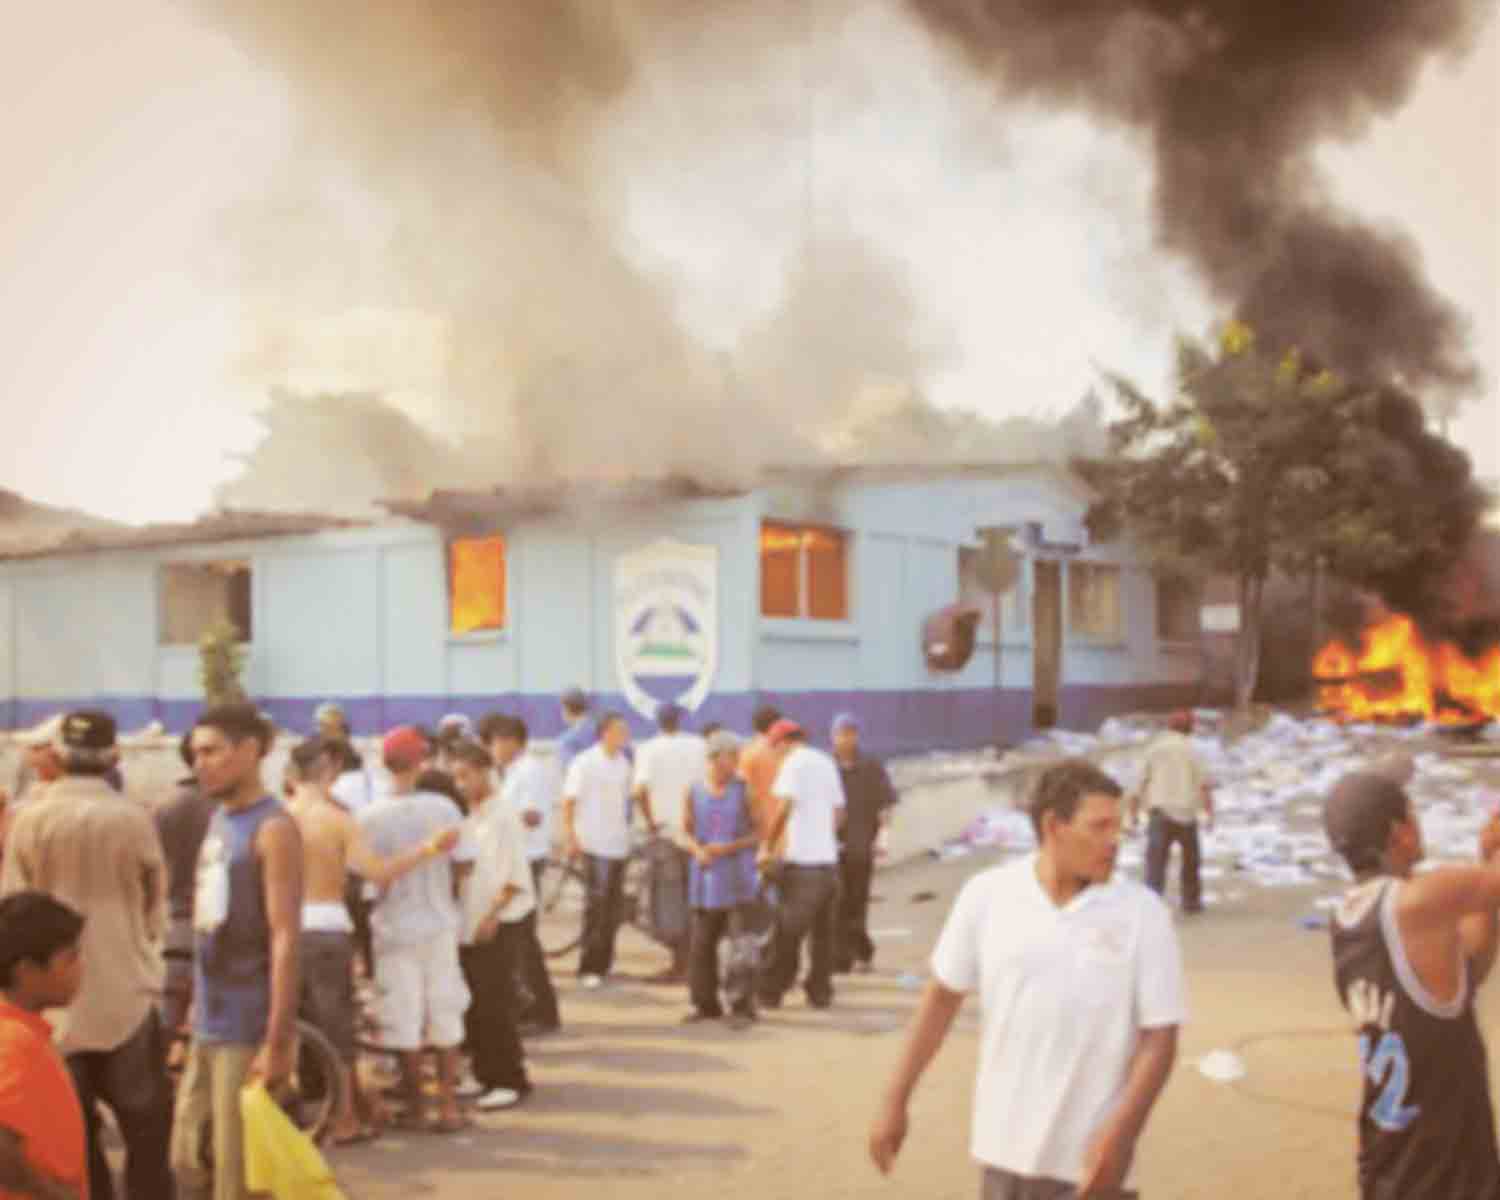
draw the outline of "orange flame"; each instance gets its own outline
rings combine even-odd
[[[1447,724],[1463,724],[1487,717],[1500,718],[1500,644],[1485,651],[1477,659],[1468,657],[1454,643],[1431,645],[1424,639],[1411,618],[1394,613],[1363,631],[1358,652],[1338,640],[1331,641],[1316,653],[1312,667],[1314,678],[1323,682],[1318,694],[1321,708],[1341,719],[1352,721],[1392,721],[1422,719]]]

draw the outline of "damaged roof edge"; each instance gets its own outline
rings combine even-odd
[[[725,499],[745,495],[761,486],[802,483],[814,486],[905,481],[946,476],[995,477],[1043,473],[1059,478],[1086,500],[1094,498],[1094,488],[1066,464],[1040,460],[1008,463],[998,462],[857,464],[853,463],[784,464],[763,469],[758,479],[735,483],[696,478],[685,473],[635,480],[560,481],[517,487],[498,487],[488,490],[436,490],[423,500],[385,499],[379,505],[395,515],[448,528],[477,527],[482,524],[556,514],[582,504],[599,503],[629,508],[671,501]]]
[[[363,528],[372,524],[371,520],[322,514],[221,511],[189,523],[161,523],[137,527],[125,526],[41,530],[8,538],[0,529],[0,561],[15,561],[119,550],[159,548],[310,534],[331,530]]]

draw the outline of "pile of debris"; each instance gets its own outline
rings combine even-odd
[[[1395,758],[1410,771],[1408,789],[1420,813],[1428,854],[1427,869],[1446,861],[1474,860],[1479,829],[1500,801],[1500,726],[1478,730],[1473,739],[1491,752],[1467,752],[1463,743],[1437,728],[1346,725],[1320,718],[1303,719],[1279,711],[1250,733],[1232,738],[1222,711],[1199,710],[1194,743],[1214,785],[1215,823],[1202,837],[1205,902],[1212,905],[1244,900],[1250,889],[1340,886],[1349,874],[1328,844],[1321,827],[1322,798],[1341,776],[1356,770],[1390,766]],[[1023,755],[1029,766],[1067,756],[1089,757],[1130,792],[1139,782],[1145,746],[1162,725],[1160,717],[1138,716],[1108,719],[1096,734],[1056,729],[1040,735],[994,766],[1001,771]],[[1009,854],[1029,851],[1036,843],[1025,813],[999,806],[973,821],[961,834],[933,852],[950,860],[983,848]],[[1137,834],[1122,846],[1118,869],[1137,880],[1144,868],[1145,838]]]

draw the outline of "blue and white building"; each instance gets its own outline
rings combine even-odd
[[[421,504],[391,504],[389,518],[370,522],[222,515],[191,526],[80,532],[67,539],[0,547],[0,725],[24,728],[66,707],[88,703],[112,709],[124,728],[185,726],[199,706],[197,638],[215,622],[229,620],[244,635],[247,690],[285,727],[308,729],[319,701],[341,702],[359,733],[496,708],[519,712],[542,738],[559,729],[558,693],[576,684],[644,729],[657,701],[673,697],[694,711],[696,724],[716,720],[743,731],[756,704],[771,701],[821,734],[837,710],[860,713],[870,746],[887,753],[1020,740],[1038,723],[1089,728],[1111,713],[1195,700],[1201,667],[1196,598],[1156,578],[1127,543],[1091,544],[1083,520],[1092,496],[1081,480],[1055,465],[778,470],[753,489],[712,491],[688,483],[482,493],[437,493]],[[923,649],[923,621],[944,607],[969,601],[985,612],[972,657],[958,670],[932,670]],[[984,530],[998,530],[1019,557],[1015,583],[996,606],[973,582]]]

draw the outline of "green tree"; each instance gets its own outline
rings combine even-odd
[[[222,620],[204,633],[199,643],[199,679],[206,705],[211,707],[227,703],[244,702],[247,697],[241,681],[245,660],[245,652],[238,629],[230,622]]]
[[[1110,426],[1112,456],[1078,464],[1105,496],[1089,516],[1096,537],[1127,531],[1148,550],[1161,572],[1189,577],[1226,574],[1237,579],[1241,618],[1235,653],[1235,705],[1247,710],[1258,678],[1265,588],[1273,572],[1303,575],[1320,562],[1336,577],[1376,591],[1418,617],[1434,610],[1434,590],[1474,533],[1484,502],[1465,454],[1426,428],[1418,402],[1394,386],[1355,384],[1291,351],[1275,354],[1260,346],[1251,328],[1232,322],[1214,343],[1181,342],[1177,367],[1177,395],[1159,406],[1126,378],[1110,376],[1124,414]]]

